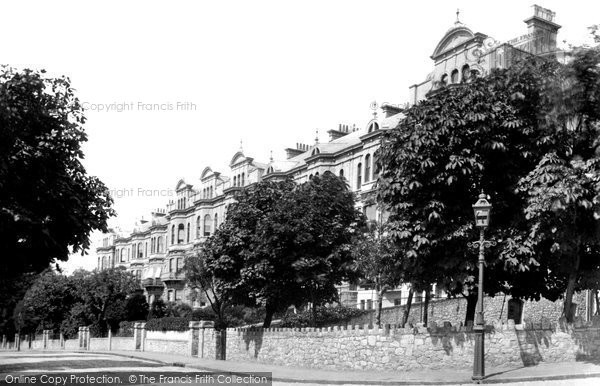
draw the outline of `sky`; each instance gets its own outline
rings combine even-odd
[[[131,229],[136,221],[175,197],[174,187],[181,178],[194,185],[206,166],[226,173],[232,155],[242,147],[246,155],[267,163],[272,150],[274,159],[285,159],[284,147],[294,147],[297,142],[313,144],[317,129],[322,142],[328,138],[326,132],[341,123],[364,127],[371,117],[370,102],[402,104],[408,101],[408,86],[423,81],[434,65],[429,57],[446,31],[454,24],[458,8],[460,20],[475,32],[484,33],[502,42],[527,33],[523,20],[532,15],[534,3],[557,12],[555,21],[562,26],[557,40],[576,45],[586,41],[588,26],[600,23],[600,2],[572,0],[441,1],[348,1],[127,1],[21,1],[3,3],[3,19],[0,25],[0,63],[19,68],[46,69],[51,76],[68,75],[86,109],[88,142],[83,145],[87,172],[100,178],[112,192],[118,217],[110,219],[109,226]],[[77,268],[93,269],[97,263],[93,247],[88,256],[73,256],[63,266],[68,273]]]

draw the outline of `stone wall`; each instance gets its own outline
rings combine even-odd
[[[447,322],[457,325],[465,322],[467,299],[457,298],[436,300],[429,303],[428,320],[440,324]],[[547,321],[556,321],[561,317],[563,308],[563,300],[553,302],[543,298],[538,301],[523,301],[522,320],[517,322],[532,323],[537,324]],[[500,320],[504,322],[508,322],[508,303],[512,297],[499,294],[494,297],[486,297],[484,301],[485,320]],[[402,305],[382,309],[381,319],[383,324],[400,324],[406,306]],[[423,303],[414,303],[411,307],[408,321],[412,325],[423,321],[424,307]],[[373,324],[375,320],[375,309],[363,315],[349,320],[347,325],[354,325]],[[585,311],[585,293],[581,292],[574,295],[573,301],[577,304],[576,315],[583,315]]]
[[[344,369],[401,371],[446,368],[471,368],[473,359],[474,335],[471,329],[463,327],[452,327],[448,323],[443,327],[426,329],[422,327],[402,329],[348,329],[339,327],[324,329],[229,329],[227,339],[227,359],[327,369]],[[486,333],[486,363],[490,366],[515,366],[532,365],[542,361],[549,362],[574,361],[580,359],[600,359],[600,329],[596,327],[575,329],[557,330],[549,325],[534,329],[525,329],[523,325],[515,325],[510,322],[506,324],[497,323],[493,326],[488,326]]]
[[[112,337],[111,344],[112,351],[113,350],[133,350],[135,349],[135,345],[134,338],[132,337]]]
[[[179,355],[187,355],[188,349],[188,340],[172,340],[150,339],[147,338],[145,341],[145,346],[144,351],[155,352],[160,352],[171,353]]]
[[[64,349],[67,350],[78,350],[79,348],[79,341],[76,339],[67,339],[69,340],[65,340],[65,345]]]
[[[109,348],[109,339],[107,338],[90,338],[89,342],[90,348],[89,346],[89,350],[94,351],[107,351]]]

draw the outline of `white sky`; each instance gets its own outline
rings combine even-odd
[[[317,127],[322,141],[327,139],[326,131],[342,123],[365,125],[371,116],[370,102],[406,103],[409,85],[422,81],[433,68],[429,57],[446,31],[454,24],[456,8],[461,9],[460,20],[473,30],[504,41],[526,33],[524,19],[532,15],[532,1],[512,0],[498,1],[255,1],[22,1],[3,4],[0,28],[0,62],[19,68],[44,68],[54,75],[69,75],[81,101],[91,104],[133,103],[133,110],[120,112],[88,111],[86,129],[90,139],[84,146],[87,173],[100,177],[117,196],[127,194],[114,202],[119,215],[109,225],[130,229],[138,218],[167,203],[174,196],[144,193],[148,190],[173,190],[179,177],[194,185],[205,165],[227,173],[228,163],[242,141],[245,154],[265,163],[272,149],[275,158],[284,158],[283,149],[298,142],[313,143]],[[600,23],[600,1],[539,0],[537,4],[557,12],[555,21],[563,26],[558,39],[577,44],[586,39],[588,26]],[[95,268],[94,250],[87,257],[72,257],[67,265],[69,272],[76,267]],[[174,110],[142,111],[137,104],[171,104]],[[177,102],[190,102],[197,106],[193,111],[177,111]]]

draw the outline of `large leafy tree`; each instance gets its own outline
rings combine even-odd
[[[228,209],[226,220],[203,246],[199,255],[186,262],[189,280],[204,291],[219,319],[223,320],[225,308],[231,304],[262,305],[266,310],[264,326],[268,328],[275,312],[282,311],[292,305],[300,306],[310,302],[314,307],[334,299],[337,294],[334,287],[351,274],[351,255],[349,245],[357,227],[361,225],[362,217],[354,207],[354,197],[342,180],[330,173],[324,173],[321,177],[316,176],[309,182],[298,186],[291,181],[272,182],[264,181],[241,193]]]
[[[15,319],[22,332],[33,332],[37,329],[41,330],[46,329],[58,330],[63,320],[66,319],[75,300],[77,295],[73,286],[69,279],[65,276],[50,270],[39,276],[27,291],[19,306],[15,310]]]
[[[406,249],[408,255],[439,274],[451,294],[466,294],[469,303],[467,319],[471,318],[475,304],[475,254],[467,248],[467,241],[475,239],[469,196],[475,198],[480,188],[490,195],[494,206],[493,223],[488,235],[502,242],[487,255],[486,292],[491,295],[501,291],[522,298],[537,299],[541,296],[554,300],[566,293],[564,314],[569,317],[572,294],[576,289],[590,288],[597,283],[597,232],[598,172],[597,168],[599,79],[598,74],[598,49],[578,50],[568,64],[531,58],[504,70],[495,70],[486,78],[444,90],[408,110],[406,119],[396,129],[389,132],[379,158],[383,166],[381,198],[391,209],[398,242]]]
[[[381,173],[379,198],[391,211],[392,233],[411,266],[411,282],[421,288],[434,281],[441,283],[450,294],[466,296],[468,303],[467,320],[472,320],[476,302],[476,253],[466,243],[477,238],[473,223],[471,205],[482,189],[491,196],[494,206],[493,226],[490,236],[499,239],[509,239],[526,228],[522,211],[524,200],[515,190],[524,173],[532,169],[540,158],[545,146],[540,140],[537,112],[540,96],[538,84],[554,73],[557,65],[549,62],[529,61],[508,70],[495,71],[485,78],[476,79],[469,83],[443,89],[406,111],[406,118],[394,129],[387,132],[378,156]],[[506,274],[504,261],[498,258],[498,252],[488,253],[486,292],[492,296],[500,290],[510,291],[512,276]],[[519,261],[516,271],[529,268],[530,262]],[[530,289],[539,292],[541,288]]]
[[[552,280],[554,293],[560,295],[565,291],[564,314],[569,322],[573,316],[571,309],[573,295],[576,290],[600,288],[600,239],[599,235],[600,203],[600,49],[577,49],[569,63],[559,68],[554,77],[543,85],[543,117],[545,139],[551,146],[534,168],[520,180],[519,191],[528,199],[525,211],[530,231],[523,237],[525,248],[521,248],[515,258],[534,256],[540,267]]]
[[[84,252],[90,247],[89,236],[93,230],[106,230],[106,221],[113,214],[109,192],[99,179],[87,175],[81,163],[83,156],[81,145],[87,138],[83,128],[85,120],[82,108],[67,78],[48,78],[44,73],[28,70],[19,71],[5,67],[0,70],[0,243],[3,249],[0,275],[3,279],[0,288],[4,294],[16,293],[15,289],[23,275],[42,272],[54,260],[67,260],[70,252]],[[9,308],[15,305],[15,297],[3,296],[0,305],[5,316]]]

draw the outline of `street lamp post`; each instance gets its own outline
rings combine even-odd
[[[479,252],[478,261],[479,270],[478,293],[478,299],[474,325],[475,339],[474,359],[473,374],[472,379],[475,381],[481,381],[485,376],[484,347],[484,334],[485,328],[483,312],[483,290],[484,254],[484,248],[495,245],[495,241],[486,241],[484,238],[484,230],[489,226],[491,210],[492,206],[487,199],[487,196],[482,192],[479,196],[478,201],[473,205],[473,209],[475,218],[475,224],[480,230],[480,234],[479,241],[468,243],[469,246],[478,248]]]

